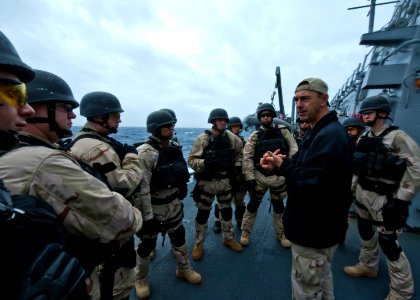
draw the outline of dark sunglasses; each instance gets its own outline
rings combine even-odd
[[[264,113],[266,114],[262,114],[261,113],[260,118],[271,117],[272,117],[272,114],[268,113]]]
[[[166,123],[168,124],[164,124],[160,127],[163,128],[170,128],[174,127],[174,123]]]
[[[57,103],[56,105],[56,109],[59,108],[63,110],[63,111],[67,113],[71,113],[73,110],[73,109],[72,105],[68,104],[61,103]]]

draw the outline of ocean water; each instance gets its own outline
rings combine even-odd
[[[122,143],[132,144],[145,141],[148,136],[151,134],[147,132],[146,127],[120,127],[117,134],[109,135]],[[182,146],[182,149],[184,157],[187,158],[190,152],[193,143],[199,134],[209,128],[176,128],[175,130],[178,140]],[[72,129],[73,134],[75,134],[82,128],[79,126],[73,126]]]

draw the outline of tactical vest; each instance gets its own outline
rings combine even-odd
[[[157,164],[155,168],[152,172],[152,177],[150,185],[151,193],[153,193],[159,190],[172,188],[181,186],[188,182],[190,177],[187,164],[182,154],[181,147],[177,146],[171,141],[168,147],[160,147],[159,142],[153,139],[149,139],[146,143],[156,149],[159,153]]]
[[[359,182],[364,189],[374,191],[380,194],[385,194],[395,190],[403,176],[406,170],[406,160],[399,157],[389,150],[383,143],[383,138],[392,131],[399,128],[395,126],[390,126],[379,135],[377,136],[370,137],[366,134],[361,137],[355,148],[353,156],[353,173],[359,177]],[[389,184],[384,182],[368,180],[366,177],[378,179],[386,179],[395,182],[394,184]]]
[[[257,133],[257,141],[253,158],[255,165],[259,165],[260,161],[264,154],[268,151],[274,152],[275,150],[280,149],[280,153],[285,155],[288,157],[289,152],[290,148],[288,143],[282,133],[280,129],[275,127],[271,127],[270,129],[264,130],[260,128]]]
[[[221,136],[215,136],[208,130],[204,131],[208,135],[209,145],[204,149],[203,158],[206,162],[206,167],[204,171],[199,173],[195,173],[196,178],[206,180],[228,178],[233,176],[235,164],[235,153],[230,140],[228,134]]]

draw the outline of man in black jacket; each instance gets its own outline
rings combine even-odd
[[[292,242],[292,270],[291,277],[293,299],[333,299],[333,284],[331,268],[332,259],[338,244],[346,233],[347,214],[351,190],[352,168],[352,144],[347,134],[338,121],[336,113],[328,110],[328,88],[325,82],[317,78],[308,78],[299,83],[295,91],[295,102],[300,121],[310,123],[310,128],[301,143],[298,153],[289,160],[284,160],[286,156],[278,151],[266,153],[261,160],[261,165],[269,170],[278,168],[280,174],[286,177],[288,199],[283,219],[286,237]]]

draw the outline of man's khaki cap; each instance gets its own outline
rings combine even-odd
[[[326,83],[322,80],[318,78],[306,78],[300,82],[296,88],[295,92],[301,91],[302,90],[306,90],[319,92],[325,94],[329,93],[328,92],[328,87]]]

